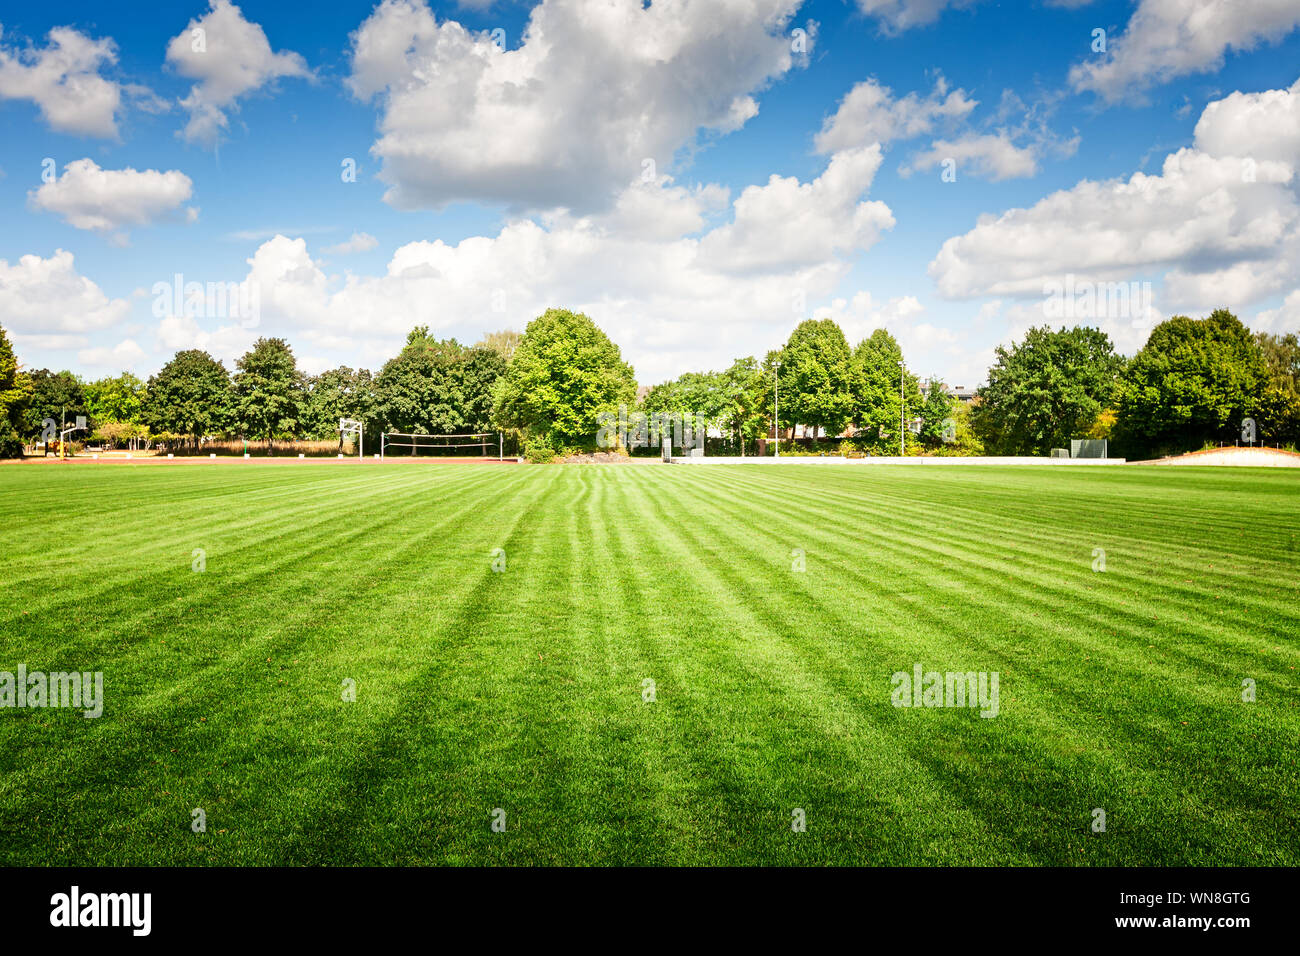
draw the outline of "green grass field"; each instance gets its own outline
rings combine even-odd
[[[1289,470],[1145,468],[318,466],[181,465],[0,467],[0,670],[103,670],[106,707],[98,720],[70,710],[0,710],[0,859],[4,864],[1300,864],[1299,475]],[[999,672],[1000,712],[892,706],[890,676],[919,662],[928,670]],[[207,832],[191,831],[192,809],[205,810]],[[1094,807],[1106,810],[1106,832],[1092,833]],[[1256,681],[1257,702],[1242,702],[1244,679]],[[793,809],[805,810],[807,832],[792,831]],[[1106,550],[1106,572],[1093,571],[1095,547]],[[494,548],[505,549],[505,571],[492,571]],[[494,808],[505,810],[505,832],[492,830]],[[793,549],[805,551],[806,571],[793,571]],[[356,702],[343,700],[344,679],[355,680]]]

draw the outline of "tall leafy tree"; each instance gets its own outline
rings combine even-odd
[[[37,438],[42,430],[42,421],[49,417],[62,425],[65,419],[69,422],[74,422],[76,416],[89,416],[84,386],[80,379],[70,371],[51,372],[47,369],[40,369],[30,374],[31,396],[21,418],[21,434],[28,439]]]
[[[365,369],[354,370],[344,365],[321,373],[307,380],[307,395],[303,433],[308,439],[323,440],[337,438],[341,448],[343,440],[338,423],[341,418],[349,418],[363,421],[374,414],[375,396],[371,373]]]
[[[146,385],[141,379],[128,371],[117,376],[101,378],[85,385],[86,404],[92,421],[97,425],[111,422],[137,425],[142,419],[146,396]]]
[[[939,448],[945,444],[945,433],[946,423],[951,423],[953,431],[951,437],[955,443],[956,409],[959,402],[947,393],[942,382],[933,376],[928,383],[923,403],[919,411],[922,422],[920,437],[925,447],[931,449]]]
[[[291,348],[282,338],[259,338],[251,350],[239,359],[236,371],[231,380],[232,409],[238,426],[247,436],[272,443],[277,439],[293,439],[303,426],[307,394],[305,377],[298,367]]]
[[[884,452],[898,451],[900,422],[905,417],[910,419],[921,410],[922,401],[918,379],[902,365],[903,357],[901,346],[887,330],[877,329],[854,349],[850,369],[852,404],[852,421],[865,442],[876,450]]]
[[[29,376],[22,371],[5,329],[0,326],[0,458],[21,457],[24,446],[19,432],[23,419],[23,414],[32,396],[32,384]]]
[[[1045,326],[1030,328],[1021,343],[997,347],[995,365],[989,370],[987,383],[978,390],[979,401],[973,411],[973,425],[990,453],[1005,455],[1048,455],[1053,447],[1068,447],[1071,439],[1085,436],[1102,410],[1114,399],[1118,377],[1124,363],[1106,334],[1098,329],[1080,326],[1055,331]]]
[[[495,415],[504,426],[526,429],[532,434],[551,437],[573,444],[590,444],[595,440],[600,412],[617,412],[619,404],[632,404],[637,388],[632,367],[623,361],[618,347],[584,314],[551,308],[529,324],[505,375],[500,379],[495,392]]]
[[[771,390],[768,381],[770,376],[766,375],[755,358],[747,357],[736,360],[722,375],[724,400],[719,422],[731,435],[744,456],[746,442],[757,440],[764,435],[770,420],[770,411],[766,399]]]
[[[1262,352],[1246,327],[1230,312],[1221,308],[1202,320],[1177,315],[1155,327],[1120,379],[1117,400],[1116,441],[1130,457],[1193,450],[1212,440],[1230,443],[1240,437],[1243,418],[1257,417],[1270,376]]]
[[[847,341],[838,325],[832,319],[810,320],[800,322],[782,349],[780,375],[782,418],[791,423],[824,429],[827,434],[832,436],[840,433],[851,419],[853,405],[850,366],[851,354]]]
[[[410,334],[403,350],[382,368],[374,383],[374,419],[382,430],[418,434],[457,434],[487,431],[491,426],[494,388],[507,367],[505,360],[496,350],[481,347],[465,348],[454,339],[438,340],[430,337],[426,327],[417,327]]]
[[[178,352],[149,380],[142,419],[155,432],[164,432],[187,437],[196,447],[203,437],[224,434],[231,423],[230,399],[230,377],[224,366],[203,350],[183,350]]]
[[[1300,442],[1300,340],[1293,332],[1280,336],[1261,332],[1254,336],[1268,372],[1268,381],[1259,404],[1261,437],[1279,444]]]

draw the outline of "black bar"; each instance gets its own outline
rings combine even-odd
[[[491,927],[492,936],[517,930],[537,936],[582,937],[602,926],[632,937],[644,932],[667,943],[675,926],[725,924],[737,938],[790,929],[808,942],[824,936],[868,941],[900,939],[954,946],[993,946],[1012,940],[1066,941],[1129,938],[1143,942],[1203,940],[1218,947],[1292,934],[1293,869],[622,869],[174,869],[0,868],[0,923],[7,944],[35,937],[136,940],[234,942],[249,940],[365,944],[378,926],[416,931],[424,927]],[[74,885],[84,907],[87,894],[149,893],[149,936],[137,938],[132,927],[53,927],[56,893],[70,897]],[[1211,926],[1165,925],[1164,920],[1207,919]],[[1250,925],[1217,925],[1218,920],[1243,918]],[[1155,921],[1151,926],[1117,924],[1132,919]]]

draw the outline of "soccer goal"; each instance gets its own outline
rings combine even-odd
[[[386,433],[381,434],[381,460],[387,456],[389,449],[396,448],[410,449],[410,457],[475,457],[502,460],[503,442],[503,433],[485,433],[438,435],[397,433]],[[490,451],[493,445],[497,446],[498,456],[491,456]],[[466,451],[466,449],[478,449],[477,455]]]

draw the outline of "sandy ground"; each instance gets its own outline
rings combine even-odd
[[[1234,466],[1241,467],[1300,467],[1300,454],[1274,448],[1250,447],[1223,447],[1194,452],[1183,455],[1135,463],[1149,465]]]

